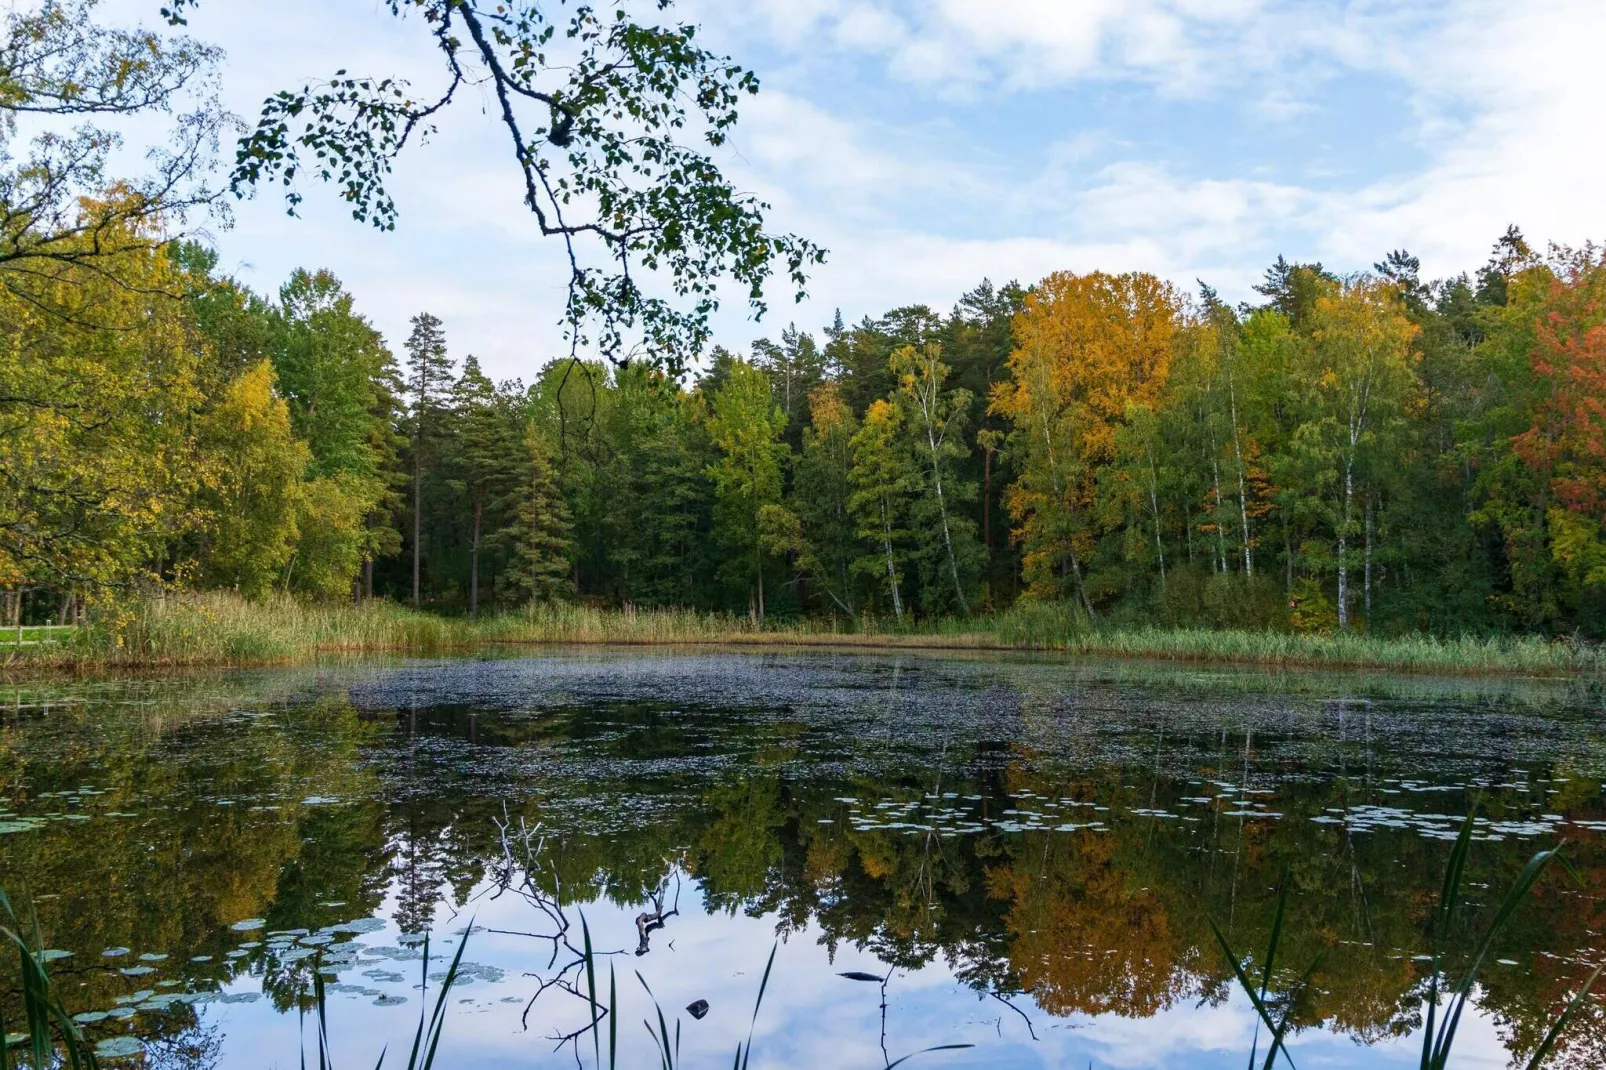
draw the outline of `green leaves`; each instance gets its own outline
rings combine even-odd
[[[722,279],[741,285],[756,316],[766,311],[765,288],[779,266],[801,299],[810,267],[823,262],[825,250],[801,237],[764,230],[765,203],[736,189],[705,150],[724,145],[737,120],[737,101],[759,89],[752,72],[697,45],[694,25],[639,22],[630,3],[606,15],[586,5],[572,7],[566,21],[536,5],[493,4],[480,0],[393,0],[390,12],[421,11],[444,68],[444,83],[420,97],[400,78],[346,74],[269,96],[253,131],[239,141],[231,184],[238,196],[271,181],[283,185],[292,215],[303,197],[296,184],[303,172],[337,187],[356,219],[386,230],[397,225],[397,208],[386,187],[395,160],[410,143],[428,136],[472,72],[494,100],[494,115],[512,143],[512,162],[522,176],[524,199],[543,235],[561,240],[571,267],[564,316],[573,345],[593,345],[616,360],[638,343],[676,373],[706,342]],[[664,287],[671,297],[649,294],[642,279]],[[667,1],[644,5],[661,12]]]

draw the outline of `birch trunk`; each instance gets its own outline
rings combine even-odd
[[[882,507],[884,536],[883,543],[888,579],[896,620],[901,624],[903,610],[891,539],[890,517],[888,503],[883,499]]]
[[[1366,619],[1369,623],[1372,609],[1374,516],[1374,497],[1369,493],[1367,497],[1365,519],[1364,572],[1363,588],[1364,592],[1364,607]]]
[[[1348,544],[1348,533],[1352,517],[1353,477],[1353,455],[1351,460],[1346,463],[1343,513],[1339,529],[1337,544],[1338,574],[1338,623],[1341,630],[1347,630],[1349,626],[1348,605],[1349,598],[1347,556]]]

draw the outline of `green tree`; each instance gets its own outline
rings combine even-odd
[[[493,386],[481,371],[476,357],[465,357],[463,372],[453,387],[450,401],[456,434],[452,450],[453,487],[467,497],[470,519],[469,553],[470,567],[468,608],[471,619],[477,619],[479,607],[480,564],[487,509],[495,510],[520,481],[521,473],[532,463],[513,399]]]
[[[427,453],[431,453],[442,430],[440,424],[447,409],[446,400],[452,383],[451,368],[443,326],[438,318],[426,312],[412,317],[412,331],[407,342],[407,389],[410,397],[413,491],[412,516],[412,600],[415,605],[420,602],[420,578],[422,550],[423,479]]]
[[[859,555],[859,538],[850,505],[854,487],[851,478],[854,460],[853,437],[859,426],[836,384],[828,382],[816,388],[809,396],[810,424],[802,433],[802,448],[795,462],[792,512],[799,518],[802,554],[798,565],[810,578],[810,589],[824,595],[827,602],[851,617],[857,614],[856,584],[852,564]]]
[[[553,601],[570,590],[570,550],[571,522],[569,511],[551,465],[549,449],[539,424],[532,421],[525,425],[523,438],[524,464],[517,486],[511,497],[511,521],[497,533],[497,538],[507,546],[513,567],[506,573],[506,586],[518,596],[541,601]]]
[[[36,266],[29,288],[36,300],[0,289],[0,583],[49,586],[62,594],[75,589],[95,593],[126,586],[159,566],[167,540],[194,528],[190,497],[205,466],[195,455],[189,428],[204,399],[205,351],[193,343],[184,304],[165,296],[181,286],[174,260],[150,250],[150,234],[131,234],[120,253],[99,249],[91,266],[52,262]],[[111,246],[124,239],[109,231],[101,236]]]
[[[901,441],[902,421],[899,407],[883,399],[872,402],[858,431],[850,439],[854,459],[849,478],[854,489],[848,503],[860,539],[874,550],[855,559],[854,570],[874,580],[884,578],[895,619],[901,623],[905,611],[901,586],[910,535],[908,522],[910,500],[919,478]]]
[[[889,364],[899,383],[899,392],[913,451],[919,458],[920,486],[912,516],[916,533],[931,532],[931,545],[921,547],[922,605],[930,613],[950,604],[962,614],[970,613],[966,590],[979,570],[981,552],[975,538],[974,523],[959,508],[975,500],[975,484],[956,477],[956,462],[970,453],[963,442],[966,415],[973,397],[966,390],[944,390],[949,369],[941,360],[941,346],[930,344],[922,347],[904,346],[892,353]]]
[[[731,364],[727,380],[712,397],[708,422],[710,438],[720,456],[707,470],[714,485],[716,538],[727,548],[729,570],[747,585],[750,611],[761,622],[765,616],[764,564],[765,549],[760,536],[759,515],[766,506],[780,505],[783,486],[783,464],[788,448],[778,440],[785,426],[785,416],[772,399],[768,377],[750,363],[738,360]]]

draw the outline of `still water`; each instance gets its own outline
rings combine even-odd
[[[685,1067],[724,1066],[752,1030],[752,1067],[879,1067],[933,1045],[972,1045],[918,1056],[910,1067],[1243,1067],[1258,1026],[1209,927],[1213,919],[1258,971],[1282,878],[1291,884],[1278,992],[1322,959],[1293,1006],[1299,1067],[1415,1066],[1429,925],[1451,838],[1475,799],[1481,815],[1458,938],[1468,943],[1532,853],[1564,839],[1576,879],[1556,868],[1527,902],[1484,977],[1451,1065],[1503,1067],[1535,1045],[1557,1007],[1606,951],[1606,699],[1589,685],[1448,682],[1069,663],[1061,659],[587,651],[502,659],[370,663],[169,680],[0,687],[0,887],[32,904],[61,994],[103,1053],[132,1052],[124,1066],[263,1068],[299,1066],[314,975],[324,978],[336,1066],[403,1065],[421,1007],[432,1007],[450,956],[462,950],[463,980],[450,993],[439,1067],[594,1066],[587,980],[578,958],[588,929],[603,1000],[613,974],[621,1067],[659,1066],[657,1002]],[[1606,1064],[1606,1016],[1583,1016],[1554,1066]],[[6,1021],[18,1022],[15,965],[0,966]],[[773,970],[756,1018],[754,1004],[773,947]]]

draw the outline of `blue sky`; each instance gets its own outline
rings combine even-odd
[[[832,251],[802,308],[779,297],[763,324],[750,323],[738,301],[717,319],[717,341],[737,349],[794,321],[815,330],[839,307],[849,320],[915,301],[944,309],[981,278],[1033,280],[1054,269],[1150,270],[1190,289],[1199,278],[1238,300],[1279,253],[1355,272],[1400,246],[1418,254],[1433,277],[1477,267],[1508,222],[1540,242],[1606,238],[1606,148],[1595,77],[1606,12],[1601,0],[1353,0],[679,0],[679,12],[702,25],[708,42],[760,72],[765,90],[747,105],[725,165],[738,183],[773,203],[772,225],[811,236]],[[392,186],[403,216],[397,233],[376,234],[349,220],[329,192],[311,188],[300,219],[288,219],[272,195],[236,207],[233,228],[212,227],[225,266],[267,290],[297,266],[330,267],[350,286],[361,307],[399,348],[410,314],[426,307],[444,318],[455,354],[474,352],[494,375],[526,377],[559,350],[560,250],[537,237],[524,214],[500,130],[470,97],[447,116],[434,143],[400,161]],[[235,112],[252,117],[268,91],[338,70],[438,77],[420,21],[394,21],[375,0],[206,0],[191,20],[191,32],[227,50],[223,95]],[[154,21],[155,0],[105,0],[108,17]]]

